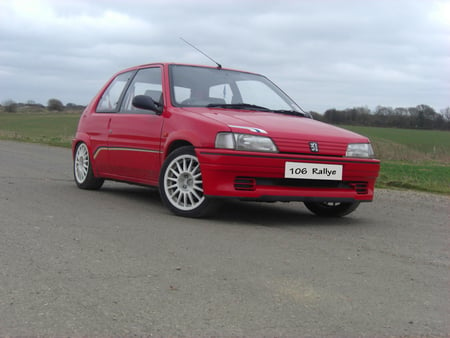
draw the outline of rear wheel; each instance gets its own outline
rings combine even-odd
[[[354,202],[304,202],[305,205],[310,211],[319,216],[328,217],[341,217],[349,214],[355,210],[359,206],[360,202],[356,201]]]
[[[163,164],[160,175],[159,184],[160,195],[165,205],[176,215],[190,217],[202,217],[212,211],[213,201],[203,195],[203,184],[200,166],[193,147],[189,146],[184,146],[173,151],[167,158]]]
[[[76,148],[74,159],[74,178],[76,183],[79,188],[84,189],[95,190],[100,188],[103,184],[104,180],[100,178],[95,177],[92,170],[92,166],[87,145],[84,143],[79,143]]]

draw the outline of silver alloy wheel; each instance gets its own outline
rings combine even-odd
[[[78,183],[82,184],[83,183],[84,183],[88,175],[89,171],[89,153],[86,144],[82,143],[77,147],[77,148],[75,156],[74,167],[75,177]]]
[[[199,163],[196,157],[190,154],[183,154],[171,160],[164,174],[164,190],[168,200],[174,207],[180,210],[185,211],[193,210],[198,207],[204,202],[205,198],[203,194],[202,180]]]

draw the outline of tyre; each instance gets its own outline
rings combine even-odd
[[[184,146],[173,151],[164,162],[161,169],[159,181],[159,188],[161,197],[164,204],[176,215],[188,217],[203,217],[210,213],[213,209],[214,201],[203,195],[203,185],[199,162],[195,154],[194,148],[190,146]]]
[[[103,184],[104,180],[100,178],[95,177],[92,170],[92,166],[88,148],[85,143],[79,143],[76,148],[74,159],[74,167],[73,165],[74,173],[74,178],[76,183],[79,188],[93,190],[100,189]]]
[[[355,210],[359,206],[360,202],[356,201],[354,202],[304,202],[305,205],[310,211],[319,216],[326,217],[341,217],[349,214]]]

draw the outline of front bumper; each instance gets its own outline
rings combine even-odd
[[[200,163],[203,181],[203,190],[205,195],[219,197],[230,197],[244,199],[270,201],[335,201],[339,202],[352,201],[372,201],[374,192],[374,185],[380,169],[380,161],[375,159],[358,159],[337,157],[271,153],[259,153],[217,149],[196,149],[196,153]],[[342,181],[301,179],[284,179],[286,161],[293,162],[330,164],[343,165]]]

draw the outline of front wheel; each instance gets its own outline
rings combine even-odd
[[[341,217],[349,214],[355,210],[359,206],[360,202],[358,200],[353,202],[304,202],[305,205],[310,211],[319,216],[326,217]]]
[[[167,207],[176,215],[188,217],[201,217],[212,211],[213,201],[203,195],[203,184],[200,166],[193,147],[189,146],[184,146],[173,151],[164,162],[161,171],[159,181],[159,189],[162,200]]]

